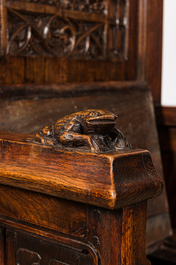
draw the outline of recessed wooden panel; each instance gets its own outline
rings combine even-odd
[[[69,245],[59,242],[55,241],[54,243],[50,242],[45,239],[41,240],[41,238],[34,237],[21,233],[8,230],[7,229],[6,235],[8,240],[7,243],[6,254],[9,258],[7,260],[7,265],[15,264],[22,265],[29,265],[33,264],[40,265],[38,264],[45,265],[80,265],[78,264],[87,265],[98,265],[98,257],[92,256],[92,249],[90,252],[86,245],[86,249],[84,249],[84,244],[81,245],[80,248],[72,245],[72,240],[68,241]],[[14,247],[10,247],[12,241]]]

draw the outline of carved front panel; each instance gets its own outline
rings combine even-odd
[[[128,54],[129,0],[66,0],[62,1],[58,0],[23,0],[14,2],[10,0],[6,2],[4,11],[7,13],[6,18],[7,31],[6,50],[6,54],[17,55],[49,55],[70,58],[88,59],[127,60]]]
[[[55,242],[50,242],[45,239],[44,240],[40,238],[33,237],[20,233],[13,232],[8,230],[6,234],[10,234],[11,240],[16,247],[11,248],[7,246],[8,251],[7,255],[15,258],[15,264],[18,265],[77,265],[91,265],[98,264],[98,258],[95,257],[95,255],[92,255],[92,248],[89,252],[89,246],[81,243],[79,247],[79,243],[75,247],[74,241],[70,240],[68,245],[61,242],[53,241]],[[11,252],[13,248],[13,253]]]

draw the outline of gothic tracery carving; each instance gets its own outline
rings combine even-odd
[[[49,55],[69,58],[90,59],[104,59],[108,60],[121,59],[127,59],[128,26],[128,18],[129,0],[120,0],[107,2],[104,0],[62,0],[30,0],[30,2],[35,4],[40,11],[40,6],[50,6],[53,8],[52,12],[25,12],[19,8],[16,10],[11,0],[10,0],[7,7],[8,15],[8,37],[7,54],[16,55]],[[29,4],[29,1],[22,0],[17,2],[19,4],[25,2]]]

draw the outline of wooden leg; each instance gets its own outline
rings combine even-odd
[[[121,256],[121,265],[138,265],[136,264],[143,265],[149,265],[150,263],[146,258],[146,221],[147,205],[146,201],[130,206],[124,207],[123,209],[122,218],[122,235]]]
[[[103,265],[150,265],[150,261],[146,259],[146,214],[147,206],[146,201],[140,203],[125,207],[121,209],[114,211],[91,207],[89,207],[88,223],[89,229],[89,240],[94,246],[97,250],[100,257],[101,263]]]

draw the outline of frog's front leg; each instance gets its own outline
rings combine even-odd
[[[120,130],[116,128],[114,128],[111,132],[110,136],[112,140],[113,145],[118,149],[121,149],[128,148],[132,149],[132,147],[128,140],[126,138]]]
[[[82,133],[82,127],[81,122],[75,119],[69,122],[69,123],[60,137],[60,141],[62,145],[73,147],[77,146],[77,147],[81,146],[85,146],[93,152],[97,152],[99,151],[99,147],[95,140],[94,141],[91,135],[86,135]]]

